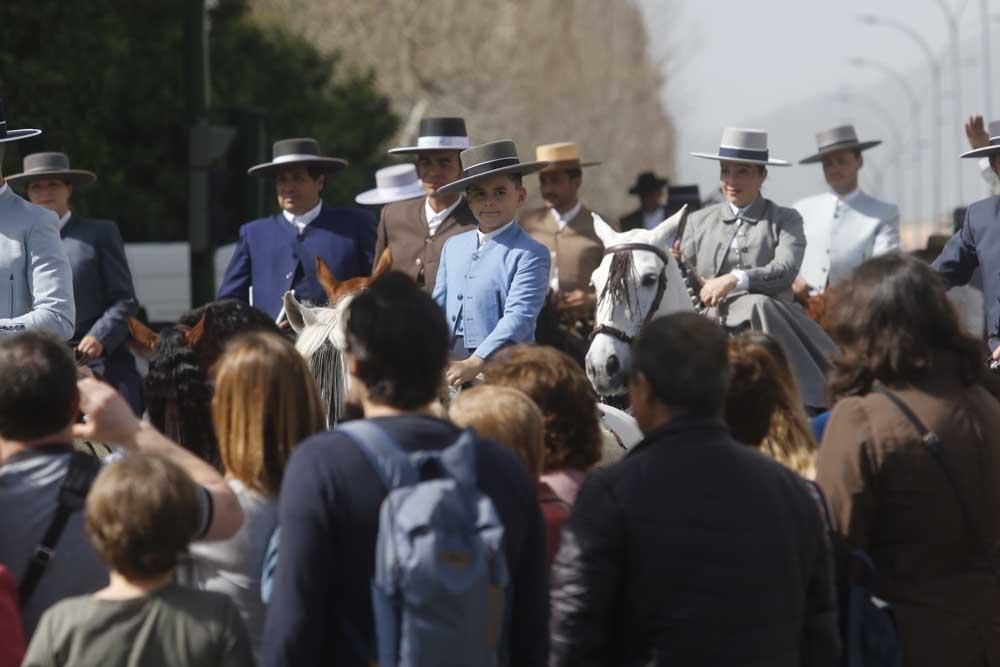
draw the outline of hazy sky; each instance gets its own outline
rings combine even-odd
[[[709,0],[638,0],[649,26],[654,57],[662,59],[666,82],[662,98],[677,128],[677,180],[700,183],[703,193],[717,185],[717,163],[690,157],[689,152],[716,149],[723,126],[754,127],[770,131],[772,155],[796,162],[815,148],[814,131],[846,121],[854,122],[863,138],[884,138],[885,144],[865,154],[870,166],[862,182],[889,198],[896,196],[896,165],[903,165],[903,207],[913,213],[930,207],[931,194],[915,199],[918,184],[923,191],[930,181],[930,119],[925,113],[931,102],[926,56],[903,34],[893,29],[863,25],[856,17],[867,11],[906,22],[923,35],[943,60],[943,102],[942,204],[949,207],[958,202],[956,163],[962,122],[954,118],[948,29],[939,3],[934,0]],[[953,10],[965,4],[961,17],[962,113],[983,112],[980,24],[980,0],[944,0]],[[824,187],[818,166],[772,169],[768,184],[769,195],[786,203]],[[901,86],[876,70],[849,66],[851,57],[879,61],[907,77],[920,97],[924,115],[919,118],[925,147],[917,151],[910,116],[911,106]],[[979,199],[984,190],[974,164],[967,160],[962,166],[963,200]],[[847,89],[869,101],[850,104],[834,101],[831,96]],[[997,42],[991,52],[994,77],[1000,73],[1000,46]],[[1000,0],[992,0],[990,12],[1000,12]],[[888,115],[872,109],[873,103],[886,109]],[[902,154],[894,133],[902,138]],[[993,17],[991,27],[1000,28]]]

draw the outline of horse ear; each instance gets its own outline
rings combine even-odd
[[[386,247],[382,254],[380,256],[374,268],[370,278],[369,283],[373,282],[387,272],[392,269],[392,255],[390,247]]]
[[[618,233],[597,213],[593,212],[592,214],[594,230],[599,239],[601,240],[605,247],[612,245]]]
[[[150,351],[154,351],[159,341],[159,335],[135,317],[128,316],[128,325],[131,337],[135,341],[144,348]]]
[[[659,247],[665,243],[669,238],[679,238],[678,232],[681,229],[687,214],[687,204],[674,214],[657,225],[652,232],[652,244]]]
[[[308,308],[304,306],[297,300],[292,292],[289,291],[284,294],[283,300],[286,316],[292,328],[296,333],[300,333],[307,327],[316,323],[317,319],[314,313]]]
[[[194,326],[184,333],[185,342],[190,349],[195,349],[204,334],[207,315],[207,310]]]
[[[333,273],[325,262],[321,257],[316,256],[316,271],[317,279],[326,294],[329,303],[334,303],[339,284]]]

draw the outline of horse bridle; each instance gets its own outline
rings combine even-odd
[[[649,322],[659,309],[662,300],[667,286],[667,277],[666,273],[669,262],[669,256],[664,250],[651,244],[641,243],[626,243],[607,247],[602,255],[615,255],[622,252],[641,251],[647,251],[655,254],[662,260],[663,266],[658,277],[657,290],[649,309],[643,319],[640,328]],[[610,336],[630,345],[634,342],[635,337],[629,335],[620,329],[606,324],[594,326],[590,336],[591,342],[598,334],[604,334]]]

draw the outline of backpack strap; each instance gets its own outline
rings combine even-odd
[[[453,479],[461,485],[470,488],[477,488],[477,477],[475,455],[475,451],[477,439],[475,433],[471,428],[466,428],[455,442],[440,452],[430,454],[439,458],[442,466]]]
[[[412,485],[419,481],[419,473],[407,454],[401,450],[389,434],[371,420],[361,419],[339,424],[335,430],[347,436],[358,445],[382,481],[389,490]]]
[[[101,466],[100,460],[82,452],[74,451],[71,455],[68,469],[60,488],[56,511],[40,543],[36,548],[21,579],[19,587],[20,602],[23,608],[35,590],[50,561],[54,556],[56,547],[72,514],[79,511],[84,507],[87,494]]]
[[[871,389],[891,400],[917,431],[932,457],[940,466],[959,503],[967,529],[981,545],[990,568],[995,576],[1000,576],[1000,572],[994,560],[991,548],[977,525],[972,520],[973,515],[960,486],[954,475],[952,468],[944,456],[944,448],[941,439],[923,423],[901,397],[880,383],[875,383]]]

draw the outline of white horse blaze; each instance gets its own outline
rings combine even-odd
[[[635,243],[651,245],[664,251],[669,260],[665,268],[661,258],[654,252],[639,250],[621,251],[632,253],[633,272],[626,284],[632,304],[618,303],[605,290],[614,255],[606,254],[592,276],[597,295],[595,326],[607,325],[635,338],[653,305],[660,273],[665,270],[667,285],[658,307],[649,319],[675,312],[693,312],[693,307],[679,268],[671,254],[669,245],[686,213],[686,206],[652,230],[639,229],[618,233],[597,214],[593,214],[595,232],[606,248]],[[631,367],[630,347],[623,341],[601,332],[594,337],[586,357],[587,374],[596,392],[603,397],[626,393],[625,378]]]

